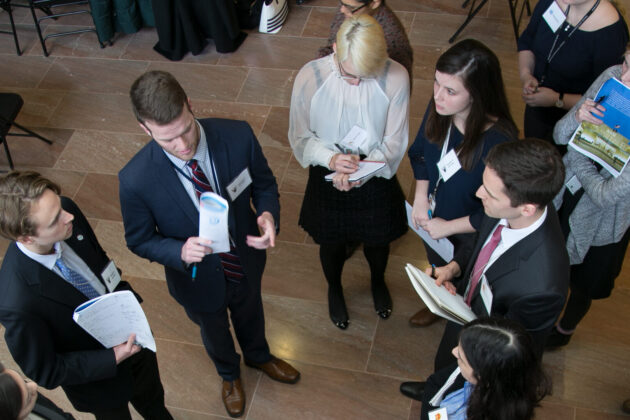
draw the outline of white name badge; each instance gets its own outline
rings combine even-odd
[[[252,183],[252,179],[248,168],[246,168],[227,186],[227,190],[231,200],[233,201]]]
[[[461,165],[454,149],[451,149],[437,164],[439,172],[444,182],[448,181],[461,167]]]
[[[110,260],[106,267],[101,274],[107,288],[108,292],[113,292],[121,281],[120,275],[114,262]]]
[[[576,175],[572,175],[574,176],[566,183],[566,186],[570,193],[574,195],[582,188],[582,186]]]
[[[480,294],[488,315],[491,315],[492,304],[493,298],[493,294],[489,286],[487,279],[485,275],[483,275],[480,284]]]
[[[564,13],[555,1],[554,1],[544,13],[543,18],[554,34],[567,18]]]
[[[428,416],[429,420],[448,420],[447,409],[444,407],[439,409],[433,410],[428,413]]]

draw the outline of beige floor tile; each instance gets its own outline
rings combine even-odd
[[[130,87],[130,80],[134,80],[146,70],[148,62],[139,61],[96,59],[85,60],[72,57],[59,57],[54,62],[38,86],[43,89],[90,92],[113,93],[127,95]]]
[[[290,11],[287,18],[277,36],[302,36],[303,31],[307,20],[311,11],[311,7],[297,7],[294,5],[290,6]]]
[[[598,411],[590,410],[585,410],[578,408],[576,412],[575,420],[624,420],[628,418],[628,415],[621,414],[621,410],[619,409],[618,413],[610,413]],[[621,405],[621,402],[618,404]]]
[[[263,34],[250,34],[246,41],[236,52],[222,55],[218,64],[232,66],[245,66],[263,68],[289,69],[298,70],[307,62],[316,57],[315,52],[321,43],[321,40],[295,37],[275,37]]]
[[[304,243],[306,233],[298,224],[300,208],[302,207],[303,194],[290,193],[286,192],[280,193],[281,213],[280,235],[276,238],[286,242]]]
[[[9,136],[7,141],[11,154],[14,165],[17,169],[22,169],[27,166],[49,167],[53,167],[60,154],[64,149],[74,130],[37,127],[26,127],[53,142],[50,145],[37,138],[33,137]],[[0,156],[0,165],[7,165],[7,159],[3,150]],[[24,133],[14,127],[11,132],[18,133]]]
[[[52,64],[53,58],[17,56],[14,51],[8,54],[3,55],[0,61],[0,86],[2,86],[4,91],[9,91],[13,88],[36,88]],[[16,77],[15,69],[20,68],[19,77]],[[11,39],[3,37],[8,42]]]
[[[332,21],[338,10],[338,7],[333,8],[313,7],[304,28],[303,36],[306,37],[323,38],[320,41],[320,47],[326,46],[327,40],[330,34],[330,29]],[[317,54],[312,57],[316,58]]]
[[[308,169],[303,167],[298,163],[294,156],[292,156],[289,162],[285,176],[280,187],[280,191],[304,193],[308,178]]]
[[[573,420],[575,415],[575,408],[568,406],[557,404],[550,403],[544,400],[539,408],[535,409],[535,420]]]
[[[57,161],[56,168],[69,170],[86,171],[93,171],[116,175],[129,160],[150,140],[147,135],[94,131],[76,130],[70,139],[67,146]]]
[[[462,0],[431,0],[418,2],[413,0],[391,0],[387,2],[388,6],[394,10],[418,12],[427,12],[445,14],[455,14],[459,15],[468,13],[468,8],[461,8]],[[487,11],[482,9],[479,13],[480,16],[485,16]]]
[[[428,81],[432,83],[435,76],[435,66],[439,57],[447,48],[441,47],[418,45],[413,45],[414,62],[413,67],[413,75],[414,79],[419,79]]]
[[[123,223],[119,221],[114,221],[100,220],[95,232],[101,245],[109,256],[123,272],[124,276],[161,280],[165,279],[163,266],[155,262],[151,262],[134,254],[127,248],[124,236],[124,230]]]
[[[116,175],[112,175],[95,173],[88,173],[84,181],[76,195],[75,200],[86,216],[101,219],[113,221],[121,221],[118,188],[118,179]]]
[[[147,70],[160,70],[169,72],[175,76],[183,88],[191,99],[204,100],[234,101],[240,91],[248,72],[247,68],[238,68],[223,66],[215,66],[213,65],[203,66],[195,64],[179,63],[152,63]]]
[[[86,173],[82,172],[64,170],[51,168],[39,167],[26,167],[17,169],[22,170],[33,170],[40,173],[40,174],[58,184],[61,188],[61,194],[72,198],[76,195],[85,178]]]
[[[68,92],[64,97],[49,120],[57,127],[109,131],[113,130],[123,132],[140,133],[140,129],[132,113],[129,99],[127,95],[95,93],[80,93]]]
[[[241,103],[214,101],[196,100],[192,100],[192,108],[194,113],[197,118],[223,118],[241,120],[247,121],[250,125],[257,136],[261,131],[269,113],[271,107],[266,105],[245,104]]]
[[[90,57],[94,58],[98,57],[114,59],[119,58],[125,49],[127,44],[132,37],[128,35],[120,38],[111,46],[101,47],[95,32],[88,32],[78,34],[49,38],[46,42],[47,49],[51,57],[73,56],[78,57]],[[44,37],[50,34],[68,31],[77,30],[77,26],[65,25],[60,21],[61,25],[57,24],[51,24],[47,25],[43,32]],[[30,56],[43,56],[43,51],[39,42],[38,42],[25,53]]]
[[[261,133],[258,139],[263,146],[270,146],[290,148],[288,137],[289,113],[289,107],[280,107],[272,106]]]
[[[290,105],[291,93],[296,72],[291,70],[271,69],[251,68],[240,94],[237,99],[238,102],[263,104],[286,107]]]
[[[249,414],[252,419],[299,418],[304,419],[380,419],[378,420],[406,418],[409,404],[406,398],[398,392],[398,380],[354,371],[333,369],[321,366],[314,366],[300,363],[295,365],[302,372],[302,378],[297,385],[289,386],[273,382],[264,376]]]
[[[20,124],[28,128],[32,126],[42,126],[51,125],[50,118],[53,113],[65,95],[65,92],[55,91],[48,91],[44,90],[27,88],[25,89],[20,88],[18,89],[11,89],[11,91],[18,94],[22,97],[24,104],[16,120]]]

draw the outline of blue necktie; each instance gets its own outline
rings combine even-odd
[[[83,294],[90,299],[100,296],[100,295],[89,283],[85,278],[76,272],[71,269],[65,264],[61,258],[56,260],[55,265],[61,272],[65,280],[73,286]]]

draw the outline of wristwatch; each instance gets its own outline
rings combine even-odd
[[[564,106],[564,100],[563,102],[564,93],[560,91],[558,99],[555,103],[555,107],[559,108],[563,108]]]

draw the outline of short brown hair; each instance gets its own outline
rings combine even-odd
[[[36,235],[37,225],[29,218],[32,203],[36,201],[41,197],[45,190],[49,189],[58,194],[60,193],[60,187],[55,183],[36,172],[30,171],[13,171],[0,179],[0,235],[9,239],[14,240],[21,236]]]
[[[548,205],[562,187],[565,175],[565,169],[560,155],[556,148],[551,143],[535,138],[527,138],[522,140],[500,143],[492,148],[485,159],[486,166],[495,171],[504,184],[504,192],[509,197],[511,206],[516,207],[523,204],[534,204],[542,208]]]
[[[162,71],[150,71],[145,73],[135,80],[130,89],[130,95],[133,111],[135,116],[141,124],[148,120],[156,123],[162,125],[168,124],[181,115],[184,105],[188,106],[187,95],[179,83],[172,74]]]

